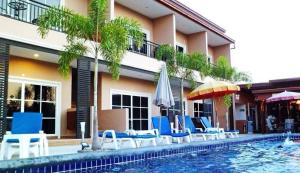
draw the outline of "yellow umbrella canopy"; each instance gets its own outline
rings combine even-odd
[[[187,96],[188,98],[188,100],[195,100],[206,99],[210,98],[219,97],[230,94],[234,93],[240,90],[240,87],[231,83],[223,81],[222,81],[211,80],[201,85],[194,90]]]
[[[219,97],[234,93],[240,90],[240,87],[231,83],[223,81],[218,81],[211,79],[207,80],[209,81],[205,81],[205,83],[201,85],[194,90],[187,96],[188,98],[188,100],[196,100],[214,98]],[[218,125],[219,123],[217,114],[217,110],[215,110],[214,120],[215,118],[217,121],[217,126],[220,126]]]

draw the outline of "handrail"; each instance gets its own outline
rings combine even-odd
[[[143,44],[142,44],[141,48],[138,48],[136,45],[134,40],[130,38],[129,39],[130,43],[128,44],[130,45],[128,49],[128,51],[130,51],[136,53],[153,58],[155,58],[155,54],[157,49],[159,46],[159,44],[152,42],[148,40],[144,40]]]
[[[52,8],[51,6],[38,2],[34,0],[27,1],[21,0],[0,0],[0,15],[4,15],[3,16],[12,18],[23,22],[30,23],[36,25],[37,23],[38,17],[46,12],[47,9]],[[22,5],[25,7],[23,9],[19,9],[11,7],[10,4],[11,2],[23,4]],[[54,30],[58,31],[62,31],[63,26],[59,26],[61,27],[51,28]]]

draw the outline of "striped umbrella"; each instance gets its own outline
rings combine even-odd
[[[240,90],[240,87],[229,82],[221,81],[217,81],[211,78],[206,78],[205,82],[194,90],[187,96],[188,100],[199,100],[204,99],[221,97],[226,95],[234,93]],[[216,109],[215,112],[217,120],[218,121],[217,113]]]

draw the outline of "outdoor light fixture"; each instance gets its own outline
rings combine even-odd
[[[296,104],[300,105],[300,100],[298,100],[297,99]]]
[[[35,53],[33,56],[36,58],[39,57],[39,54]]]
[[[240,95],[239,94],[235,94],[235,99],[238,100],[240,99]]]
[[[82,150],[84,150],[84,149],[89,147],[89,144],[85,142],[84,141],[85,127],[85,122],[80,122],[82,136],[81,143]]]

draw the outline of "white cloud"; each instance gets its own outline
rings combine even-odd
[[[287,78],[292,77],[300,77],[300,57],[298,52],[300,49],[300,9],[300,0],[213,0],[178,0],[180,1],[227,30],[226,34],[236,40],[236,49],[232,50],[232,64],[240,70],[245,71],[249,71],[252,75],[254,82],[258,82],[267,81],[271,79]]]

